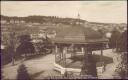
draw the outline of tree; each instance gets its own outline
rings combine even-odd
[[[118,42],[119,47],[118,45],[119,51],[120,54],[121,52],[121,61],[119,65],[118,64],[119,67],[117,69],[118,73],[122,79],[126,79],[124,78],[128,77],[128,58],[127,45],[127,31],[128,30],[124,31],[121,35],[119,39],[119,44]]]
[[[30,75],[29,75],[27,70],[24,64],[21,64],[18,69],[17,72],[18,72],[17,79],[18,80],[31,80],[30,77]]]
[[[97,77],[96,63],[95,59],[92,54],[89,54],[90,51],[87,51],[90,49],[86,48],[85,49],[84,57],[83,64],[81,71],[81,75],[83,75],[87,76],[85,75],[93,77]]]
[[[39,42],[35,44],[36,48],[36,49],[40,54],[42,52],[47,53],[51,53],[52,52],[52,48],[53,46],[50,39],[47,37],[45,38],[47,39],[43,38],[42,39],[43,42]]]
[[[118,47],[120,52],[127,52],[127,30],[125,30],[120,36],[118,40]]]
[[[103,38],[105,34],[104,29],[98,29],[98,31],[102,36]]]
[[[15,42],[14,44],[15,40],[15,32],[11,32],[13,33],[10,33],[10,39],[9,43],[8,50],[11,54],[12,60],[12,65],[14,65],[15,57]]]
[[[110,46],[112,49],[117,48],[117,42],[119,38],[120,34],[120,32],[116,29],[115,28],[112,32],[112,34],[110,40],[109,39]]]
[[[19,37],[20,41],[19,39],[20,43],[21,44],[17,47],[16,52],[20,54],[20,55],[25,54],[25,58],[27,55],[28,54],[30,54],[35,52],[35,48],[31,41],[30,35],[23,35]]]

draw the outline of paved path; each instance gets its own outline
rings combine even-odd
[[[39,79],[41,79],[48,76],[53,75],[58,75],[56,71],[53,70],[54,66],[53,64],[55,60],[54,55],[52,54],[51,54],[44,56],[44,57],[39,59],[33,60],[29,61],[31,60],[25,62],[26,67],[28,67],[29,74],[30,72],[32,75],[36,74],[34,75],[38,74],[38,76],[34,78]]]
[[[104,56],[107,56],[113,58],[113,63],[107,64],[105,68],[106,70],[98,77],[101,79],[113,79],[113,75],[115,75],[115,70],[118,65],[120,60],[117,59],[118,56],[119,58],[119,54],[112,52],[112,50],[110,48],[109,50],[105,50],[104,52]]]
[[[45,77],[49,75],[54,75],[58,73],[54,71],[53,72],[54,55],[52,54],[48,54],[50,55],[43,56],[39,58],[32,60],[28,60],[23,63],[26,65],[28,71],[31,75],[35,76],[34,78],[41,78]],[[10,64],[9,64],[5,66],[4,67],[2,70],[3,71],[3,75],[5,78],[6,79],[16,79],[17,72],[18,66],[19,68],[20,63],[18,64],[14,66],[13,66]],[[38,77],[37,77],[37,76],[38,74]]]

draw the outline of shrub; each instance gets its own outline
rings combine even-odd
[[[26,68],[24,64],[21,64],[19,67],[17,73],[18,71],[17,80],[30,80],[30,77]]]

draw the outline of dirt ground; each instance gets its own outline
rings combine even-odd
[[[41,56],[38,58],[36,58],[24,61],[23,63],[26,65],[27,69],[31,76],[35,79],[41,79],[48,76],[53,75],[51,76],[56,76],[60,75],[60,73],[53,70],[54,66],[53,64],[55,60],[55,58],[54,54],[49,54],[45,56]],[[119,58],[119,54],[115,53],[113,53],[111,49],[107,49],[109,50],[104,50],[103,53],[104,56],[107,56],[113,58],[113,63],[107,64],[105,68],[106,69],[105,72],[103,72],[100,76],[99,74],[98,78],[103,79],[108,79],[113,78],[113,75],[115,75],[115,71],[116,67],[118,64],[120,60],[117,59],[118,56]],[[2,70],[4,78],[5,79],[16,79],[17,74],[17,70],[19,66],[21,63],[21,61],[17,61],[16,64],[17,65],[12,66],[11,63],[8,64],[3,67]],[[96,51],[95,54],[99,54],[100,56],[100,52],[98,51]]]

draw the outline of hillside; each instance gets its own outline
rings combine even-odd
[[[105,28],[110,28],[111,29],[113,27],[125,27],[128,25],[125,23],[118,23],[120,24],[114,23],[107,23],[93,22],[89,22],[85,20],[73,18],[62,18],[55,16],[42,16],[36,15],[24,17],[18,17],[14,16],[10,17],[8,16],[0,15],[1,17],[1,21],[5,21],[7,23],[28,23],[33,24],[31,23],[35,24],[33,23],[37,24],[35,23],[39,24],[43,24],[54,25],[62,24],[67,25],[77,24],[79,22],[81,24],[83,24],[87,27],[100,28],[98,27],[102,28],[100,27]]]
[[[1,15],[1,20],[6,20],[7,22],[11,22],[12,20],[15,21],[25,21],[25,23],[42,23],[40,24],[47,23],[51,23],[56,24],[60,23],[65,24],[72,24],[78,21],[82,22],[83,23],[87,21],[81,19],[79,20],[80,19],[68,18],[62,18],[55,16],[36,16],[38,15],[24,17],[18,17],[14,16],[14,17],[5,16]]]

